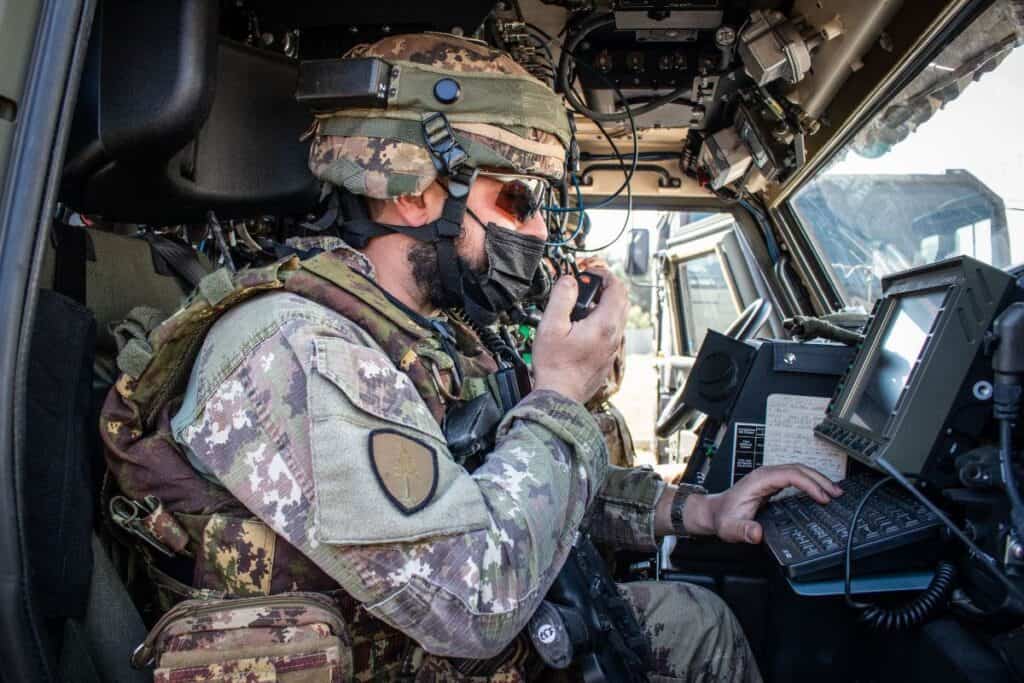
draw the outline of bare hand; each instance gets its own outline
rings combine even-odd
[[[539,325],[533,348],[534,370],[537,389],[553,390],[571,399],[584,403],[596,393],[610,373],[615,356],[623,338],[629,302],[625,286],[604,267],[596,265],[590,269],[602,277],[603,285],[600,302],[585,319],[573,322],[569,319],[578,295],[578,286],[573,276],[563,276],[555,283],[546,309]]]
[[[755,544],[762,542],[763,530],[760,524],[753,520],[758,510],[771,496],[788,487],[795,487],[811,496],[816,501],[823,504],[843,494],[842,489],[821,473],[805,465],[791,464],[789,465],[765,466],[754,470],[725,492],[706,496],[692,496],[684,509],[684,524],[689,533],[696,535],[716,535],[726,542],[745,542]]]

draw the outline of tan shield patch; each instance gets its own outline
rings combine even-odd
[[[438,475],[437,456],[435,450],[427,444],[393,430],[381,429],[370,432],[370,456],[372,467],[377,479],[388,498],[403,514],[410,515],[423,508],[431,499],[436,491]]]

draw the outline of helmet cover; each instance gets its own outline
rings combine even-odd
[[[359,195],[381,199],[422,192],[437,178],[437,172],[419,125],[423,114],[436,111],[446,114],[456,139],[477,167],[498,171],[534,175],[557,181],[563,177],[570,134],[567,115],[562,99],[503,52],[477,41],[446,34],[429,33],[386,37],[378,42],[352,48],[345,59],[378,57],[392,66],[387,109],[346,109],[318,115],[308,160],[314,176]],[[444,79],[455,80],[461,98],[448,105],[435,96],[435,84]]]

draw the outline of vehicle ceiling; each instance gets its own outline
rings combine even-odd
[[[965,2],[904,2],[900,0],[703,0],[687,2],[627,0],[526,0],[495,2],[483,0],[447,4],[443,13],[432,3],[401,1],[382,3],[275,2],[271,0],[223,0],[220,32],[234,38],[290,53],[302,59],[336,57],[353,45],[389,34],[433,30],[473,33],[500,44],[530,62],[546,46],[558,66],[561,41],[574,33],[590,14],[613,12],[616,30],[598,29],[575,49],[585,68],[577,69],[587,105],[598,112],[611,112],[620,106],[607,80],[613,80],[628,100],[643,102],[692,80],[694,87],[676,101],[636,119],[638,151],[651,159],[632,179],[633,198],[671,201],[682,198],[711,200],[758,193],[778,203],[846,137],[884,87]],[[775,163],[760,171],[710,190],[715,174],[698,159],[705,138],[741,124],[735,112],[740,101],[755,114],[751,118]],[[793,54],[806,47],[810,61],[805,73],[781,78],[763,77],[760,87],[748,78],[752,70],[738,48],[756,34],[750,14],[756,11],[781,13],[774,34],[786,36],[791,24],[806,41],[786,48]],[[577,137],[585,159],[580,188],[585,195],[608,195],[621,183],[621,170],[607,139],[593,122],[577,113]],[[628,121],[606,123],[606,128],[628,161],[633,148]],[[731,28],[735,35],[731,55],[714,41],[721,26]],[[523,41],[521,22],[529,23],[531,35],[549,34],[553,40]],[[677,72],[658,60],[681,54],[687,65]],[[765,109],[776,110],[767,120],[755,113]],[[587,166],[600,159],[600,170],[585,171]],[[607,75],[592,73],[596,63]]]

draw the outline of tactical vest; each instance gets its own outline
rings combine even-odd
[[[448,409],[485,391],[484,379],[498,368],[470,328],[453,320],[457,349],[453,360],[436,332],[417,323],[367,278],[345,263],[352,254],[339,249],[302,261],[293,256],[261,268],[244,270],[231,277],[224,269],[205,277],[188,303],[144,337],[137,334],[124,345],[117,362],[123,373],[108,395],[101,411],[100,426],[108,467],[119,494],[108,497],[110,514],[117,527],[141,540],[147,567],[165,611],[177,600],[192,597],[247,597],[260,594],[267,581],[246,580],[242,573],[256,571],[270,573],[268,593],[313,591],[333,594],[352,629],[355,671],[380,675],[383,661],[400,664],[412,643],[405,635],[370,617],[304,554],[275,534],[223,488],[205,479],[192,467],[171,434],[170,420],[180,405],[195,359],[210,328],[226,311],[254,297],[272,291],[289,291],[336,311],[368,332],[398,368],[407,374],[439,424]],[[171,576],[170,567],[187,562],[194,559],[191,586]],[[227,553],[236,561],[227,564],[213,556]]]

